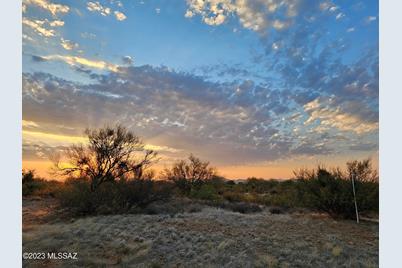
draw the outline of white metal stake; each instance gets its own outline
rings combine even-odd
[[[358,224],[359,222],[359,217],[357,203],[355,190],[354,175],[353,173],[352,176],[352,185],[354,198],[354,202],[356,215],[356,220]]]

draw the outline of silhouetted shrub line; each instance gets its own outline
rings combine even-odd
[[[61,165],[58,157],[55,161],[57,171],[68,177],[65,182],[47,181],[35,177],[34,170],[22,171],[22,196],[39,195],[58,197],[61,205],[79,215],[133,213],[168,214],[178,211],[195,212],[202,209],[193,202],[186,202],[190,209],[168,208],[170,206],[159,202],[176,195],[181,200],[191,200],[241,213],[254,213],[262,211],[262,206],[268,206],[271,214],[280,214],[291,208],[306,208],[328,213],[334,217],[355,218],[355,211],[351,181],[352,175],[355,180],[356,196],[358,207],[360,213],[378,212],[379,191],[377,171],[373,169],[370,160],[348,162],[345,171],[338,169],[328,169],[319,165],[316,169],[302,169],[295,172],[295,179],[281,181],[250,178],[243,182],[228,180],[218,175],[216,168],[210,166],[208,162],[191,155],[185,160],[178,161],[161,173],[160,180],[155,180],[155,173],[147,168],[157,160],[155,152],[144,149],[144,145],[138,137],[120,125],[113,128],[107,127],[102,129],[86,131],[89,141],[88,145],[73,145],[67,152],[66,156],[70,164],[66,166]]]

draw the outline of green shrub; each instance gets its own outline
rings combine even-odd
[[[91,191],[90,181],[86,179],[70,179],[66,181],[64,186],[57,196],[62,206],[70,209],[74,212],[81,215],[94,214],[118,214],[136,211],[140,211],[153,201],[169,198],[171,191],[171,185],[165,182],[158,182],[148,179],[121,180],[117,181],[106,182],[98,187],[95,191]]]
[[[36,178],[34,170],[29,170],[27,171],[23,170],[22,175],[22,196],[33,196],[31,195],[39,196],[43,196],[54,197],[58,191],[62,184],[61,182],[53,180],[48,181],[37,177]]]
[[[322,167],[318,167],[317,170],[303,170],[296,173],[296,177],[300,179],[300,200],[308,207],[329,213],[333,217],[355,218],[355,210],[353,193],[350,173],[344,173],[337,169],[330,171]],[[364,167],[370,167],[367,163],[363,165],[357,164],[360,174],[365,174],[365,178],[361,177],[355,177],[356,198],[359,212],[378,211],[379,194],[378,193],[378,182],[366,179],[373,171],[367,171]]]
[[[190,192],[190,197],[193,198],[204,200],[217,200],[222,199],[220,195],[218,194],[214,186],[208,184],[204,184],[198,189],[193,189],[191,193]]]
[[[241,193],[230,191],[225,191],[223,194],[223,198],[228,201],[231,202],[238,202],[243,200],[243,194]]]

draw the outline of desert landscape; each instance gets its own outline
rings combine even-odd
[[[192,267],[371,267],[378,267],[378,172],[372,168],[370,160],[348,162],[345,171],[338,168],[329,169],[321,166],[311,170],[306,169],[295,171],[295,177],[290,180],[269,180],[250,178],[244,181],[233,181],[218,175],[218,171],[207,162],[191,155],[187,159],[178,161],[158,174],[149,169],[157,154],[145,149],[139,138],[121,125],[86,131],[88,145],[72,145],[65,153],[68,162],[61,166],[59,158],[55,159],[54,171],[68,176],[64,181],[46,180],[36,176],[34,170],[22,171],[23,209],[23,252],[34,255],[24,255],[24,266],[29,267]],[[74,258],[61,259],[41,258],[34,254],[64,253],[72,254]]]
[[[125,215],[95,216],[80,218],[68,218],[64,211],[60,211],[53,198],[25,198],[23,202],[23,252],[78,252],[78,260],[65,261],[55,260],[24,260],[24,267],[378,267],[378,224],[370,222],[362,222],[358,224],[352,220],[335,220],[323,214],[295,210],[273,214],[267,207],[258,212],[246,214],[195,203],[188,204],[185,208],[174,202],[156,205],[160,213]],[[170,209],[168,214],[166,207]]]
[[[378,1],[304,0],[96,0],[22,0],[22,167],[21,182],[22,204],[22,254],[24,267],[379,267],[379,262],[379,12]]]

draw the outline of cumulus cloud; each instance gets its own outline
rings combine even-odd
[[[119,11],[114,11],[115,16],[117,20],[122,21],[126,19],[127,18],[124,13],[123,13]]]
[[[89,1],[87,4],[87,9],[92,12],[96,12],[102,15],[103,16],[108,16],[114,14],[115,18],[119,21],[122,21],[126,19],[127,18],[125,14],[123,12],[119,11],[111,11],[113,10],[109,7],[104,6],[97,1],[93,2]]]
[[[89,1],[87,4],[87,9],[92,12],[97,12],[101,14],[102,16],[106,16],[110,15],[111,11],[112,10],[108,7],[105,7],[101,5],[98,1],[94,2]]]
[[[284,0],[286,1],[272,0],[268,1],[264,0],[209,0],[205,1],[193,0],[187,0],[188,8],[185,14],[185,17],[190,18],[196,15],[200,15],[204,23],[214,26],[222,24],[230,17],[235,14],[238,17],[239,21],[243,27],[258,32],[263,32],[270,28],[273,28],[279,30],[286,28],[290,25],[291,18],[297,14],[298,2],[297,0]]]
[[[57,16],[59,13],[62,14],[68,13],[70,9],[69,6],[66,5],[53,3],[47,0],[25,0],[22,2],[26,5],[31,5],[36,6],[49,12],[54,16]]]

